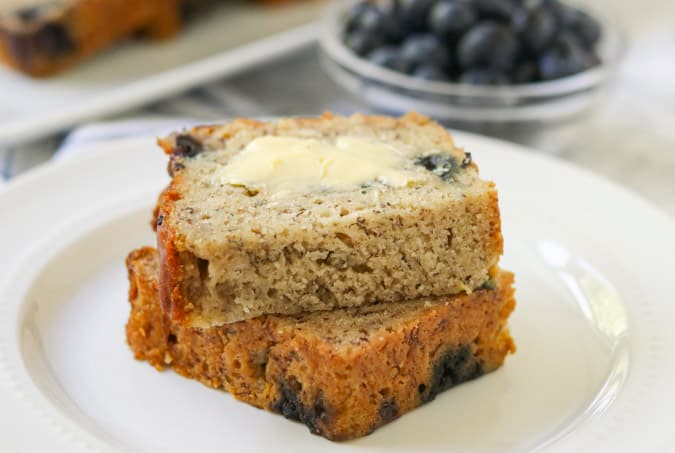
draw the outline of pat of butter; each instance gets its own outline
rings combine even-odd
[[[365,184],[376,181],[391,187],[402,187],[412,185],[424,179],[424,175],[405,168],[406,160],[395,148],[386,144],[353,137],[338,137],[334,144],[314,139],[269,136],[257,138],[251,142],[214,176],[222,183],[237,186],[254,187],[276,194],[304,192],[316,188],[335,190],[351,190]]]

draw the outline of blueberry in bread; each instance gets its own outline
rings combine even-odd
[[[187,377],[195,379],[210,387],[228,391],[236,398],[254,406],[276,412],[307,425],[312,432],[333,440],[345,440],[363,436],[434,398],[439,392],[497,369],[515,348],[507,327],[507,320],[514,307],[512,274],[502,271],[497,273],[489,285],[468,295],[428,298],[411,301],[288,316],[271,315],[217,327],[195,328],[174,322],[163,314],[159,303],[158,258],[156,249],[144,248],[132,252],[127,259],[130,288],[131,312],[126,329],[128,342],[136,358],[147,361],[158,369],[169,367]]]
[[[503,248],[497,193],[493,183],[481,180],[470,154],[455,146],[449,133],[435,122],[413,113],[401,118],[355,115],[347,118],[328,114],[318,118],[292,118],[266,122],[241,119],[221,125],[200,127],[159,140],[170,157],[171,182],[158,203],[157,230],[160,259],[160,296],[163,307],[173,320],[200,327],[230,323],[267,314],[294,314],[471,292],[493,277]]]

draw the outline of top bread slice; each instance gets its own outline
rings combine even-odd
[[[160,259],[160,298],[164,311],[174,320],[201,327],[225,324],[266,314],[292,314],[471,292],[487,283],[494,274],[503,246],[497,193],[493,183],[481,180],[470,154],[455,146],[449,133],[439,124],[414,113],[398,118],[358,115],[343,117],[326,114],[318,118],[287,118],[269,122],[241,119],[217,126],[202,126],[161,139],[159,143],[170,156],[171,182],[160,197],[156,218]],[[380,178],[350,187],[313,187],[282,197],[255,182],[232,183],[220,177],[251,142],[260,137],[293,137],[331,145],[344,136],[362,143],[386,146],[399,159],[411,181],[395,186]]]

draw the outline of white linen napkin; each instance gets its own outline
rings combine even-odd
[[[188,127],[197,123],[196,121],[182,118],[152,117],[145,116],[131,119],[93,123],[85,125],[75,129],[64,137],[56,137],[37,143],[25,145],[18,147],[0,147],[0,188],[15,176],[39,164],[51,160],[61,160],[91,149],[98,143],[121,138],[152,135],[159,136],[167,134],[172,131]],[[202,123],[209,121],[198,121]]]
[[[196,123],[194,120],[175,118],[168,119],[164,118],[138,118],[136,119],[94,123],[80,127],[72,131],[53,155],[53,160],[59,160],[66,159],[86,150],[97,143],[124,138],[147,136],[160,136],[165,135],[172,131],[186,128]]]

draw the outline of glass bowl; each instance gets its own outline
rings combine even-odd
[[[323,13],[320,41],[322,67],[333,80],[376,110],[394,114],[416,111],[453,126],[501,135],[500,131],[513,131],[523,126],[527,128],[535,124],[561,122],[571,119],[591,108],[603,93],[619,62],[623,51],[623,41],[614,23],[608,18],[584,7],[574,6],[589,13],[600,22],[603,32],[598,48],[601,64],[584,72],[556,80],[517,85],[483,86],[423,80],[379,66],[354,54],[342,43],[341,36],[344,24],[345,13],[357,0],[334,0]]]

